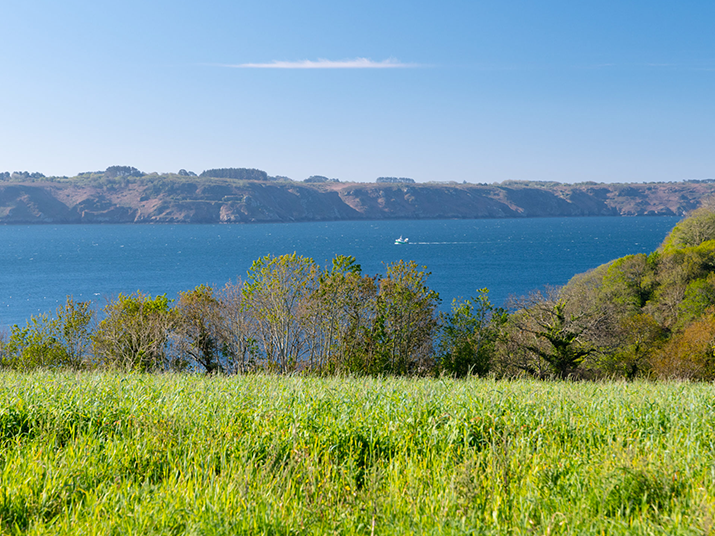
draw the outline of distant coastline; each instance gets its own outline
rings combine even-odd
[[[715,183],[708,181],[615,184],[590,182],[573,184],[551,182],[509,181],[493,184],[442,182],[417,183],[411,182],[346,183],[335,180],[298,182],[282,177],[265,177],[243,179],[179,174],[142,174],[138,176],[109,175],[98,171],[69,178],[54,178],[13,175],[0,180],[0,224],[199,223],[256,223],[369,220],[510,218],[603,216],[666,216],[683,215],[699,206],[703,199],[715,194]]]

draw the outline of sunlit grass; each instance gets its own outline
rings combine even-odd
[[[303,377],[82,374],[39,372],[30,374],[0,373],[0,530],[36,534],[246,534],[358,533],[363,534],[461,533],[490,534],[704,534],[715,524],[715,388],[709,384],[665,383],[556,383],[529,381],[307,378]]]

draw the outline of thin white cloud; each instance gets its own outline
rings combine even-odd
[[[356,58],[352,59],[335,61],[326,59],[293,61],[275,61],[268,63],[249,63],[230,65],[226,65],[226,67],[237,68],[277,69],[382,69],[409,68],[420,67],[416,64],[403,63],[393,58],[380,61],[374,61],[367,58]]]

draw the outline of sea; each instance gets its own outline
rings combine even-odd
[[[92,301],[98,310],[117,294],[139,291],[152,295],[165,294],[171,298],[200,284],[221,285],[244,278],[253,261],[261,257],[295,252],[327,266],[335,255],[353,255],[365,274],[384,274],[386,265],[401,260],[413,260],[430,272],[427,285],[440,294],[442,310],[448,310],[455,298],[474,296],[478,289],[487,288],[492,304],[503,305],[510,296],[518,296],[549,286],[564,285],[574,276],[620,256],[654,251],[680,218],[674,217],[586,217],[568,218],[329,222],[256,224],[0,225],[0,330],[8,331],[13,324],[23,325],[33,315],[52,312],[70,296],[79,301]],[[398,236],[409,239],[405,245],[395,245]]]

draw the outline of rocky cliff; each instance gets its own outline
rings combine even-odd
[[[715,184],[704,182],[629,184],[576,184],[512,182],[491,185],[427,183],[406,184],[364,183],[316,183],[249,181],[160,175],[140,178],[123,178],[88,181],[75,179],[16,182],[0,182],[0,223],[237,223],[389,219],[443,219],[625,215],[681,215],[698,206],[703,198],[715,194]]]

